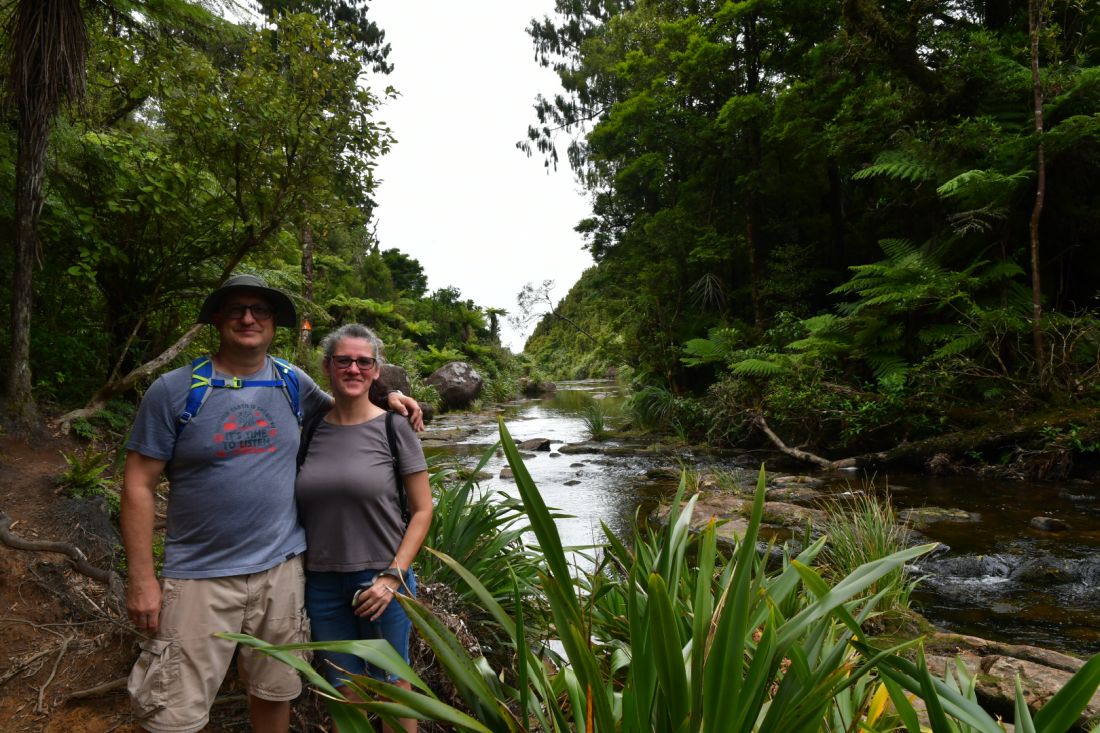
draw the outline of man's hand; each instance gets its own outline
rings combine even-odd
[[[399,391],[395,390],[387,396],[388,407],[399,414],[408,417],[413,429],[418,432],[424,431],[423,414],[419,404],[416,400],[403,394]]]
[[[128,578],[126,603],[128,617],[137,629],[146,631],[152,634],[158,630],[162,595],[161,588],[155,576],[147,576],[139,579],[134,577]]]

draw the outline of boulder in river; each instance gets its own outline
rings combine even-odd
[[[1058,518],[1047,516],[1037,516],[1030,519],[1029,526],[1034,529],[1047,532],[1059,532],[1068,530],[1070,528],[1067,522]]]
[[[399,390],[407,395],[411,394],[410,383],[406,371],[403,367],[389,363],[384,363],[381,367],[380,377],[383,384],[390,389]]]
[[[962,660],[970,675],[976,678],[976,693],[979,703],[989,712],[1009,718],[1013,716],[1016,675],[1020,677],[1025,699],[1033,713],[1064,687],[1073,674],[1085,664],[1082,660],[1060,653],[1032,646],[1000,643],[966,635],[937,633],[926,643],[928,670],[935,676],[942,678],[945,667],[954,670],[956,657]],[[1100,715],[1100,691],[1092,697],[1077,723],[1084,730],[1086,723]]]
[[[440,395],[443,405],[448,409],[462,409],[467,407],[480,396],[483,385],[483,380],[470,364],[464,362],[455,361],[445,364],[430,375],[425,381],[437,389]]]
[[[516,444],[520,450],[537,451],[550,451],[551,445],[551,440],[547,438],[533,438],[531,439],[525,440]]]

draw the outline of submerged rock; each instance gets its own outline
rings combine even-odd
[[[899,514],[899,519],[915,527],[921,527],[931,523],[940,522],[979,522],[980,516],[961,509],[928,506],[902,510]]]
[[[1037,530],[1049,532],[1059,532],[1068,530],[1070,528],[1068,523],[1063,520],[1054,517],[1046,516],[1036,516],[1031,519],[1029,523],[1030,527]]]

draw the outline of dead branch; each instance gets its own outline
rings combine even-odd
[[[22,538],[9,531],[13,520],[0,510],[0,541],[12,548],[28,551],[57,553],[67,556],[75,570],[107,586],[111,602],[121,602],[125,594],[122,579],[112,570],[100,568],[91,564],[80,550],[72,544],[64,542],[34,541]]]
[[[849,458],[833,461],[799,449],[787,446],[769,427],[762,414],[757,414],[753,419],[754,424],[763,432],[782,453],[798,460],[814,464],[827,470],[833,470],[853,467],[859,465],[858,459]]]
[[[115,691],[126,689],[128,677],[120,677],[83,690],[76,691],[69,694],[66,698],[66,700],[84,699],[96,697]]]
[[[72,422],[79,418],[86,418],[95,414],[113,398],[128,391],[140,382],[161,369],[182,352],[198,334],[204,324],[195,324],[171,346],[155,358],[137,367],[121,378],[112,380],[98,389],[85,407],[67,413],[58,418],[57,425],[62,433],[68,433]]]
[[[57,647],[52,647],[48,649],[38,651],[27,658],[17,662],[13,660],[10,667],[0,678],[0,686],[3,686],[8,680],[27,669],[37,661],[42,658],[48,656],[54,652]],[[35,668],[30,674],[34,674],[38,668]]]

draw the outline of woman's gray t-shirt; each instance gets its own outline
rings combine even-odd
[[[308,452],[297,477],[296,494],[300,521],[305,528],[307,541],[306,568],[312,571],[352,571],[387,568],[392,564],[406,528],[401,515],[383,414],[364,423],[344,426],[320,421],[309,443]],[[426,470],[426,463],[420,442],[406,419],[393,419],[402,474],[407,475]]]

